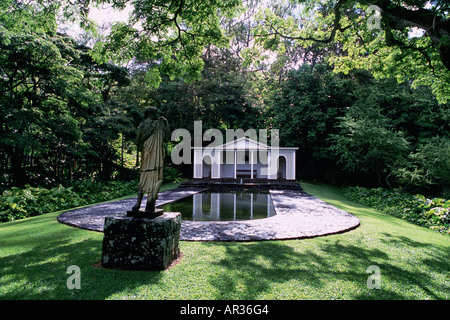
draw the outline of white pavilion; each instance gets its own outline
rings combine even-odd
[[[272,147],[247,137],[242,137],[219,146],[211,147],[193,147],[194,158],[193,167],[193,179],[240,179],[244,178],[249,179],[288,180],[295,180],[296,174],[295,166],[296,160],[296,151],[299,148],[291,147]]]

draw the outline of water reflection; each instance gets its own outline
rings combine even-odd
[[[164,206],[164,211],[176,211],[181,212],[182,218],[186,220],[203,221],[221,221],[244,220],[260,219],[270,217],[276,214],[269,192],[218,192],[210,191],[208,192],[198,193],[188,197]]]

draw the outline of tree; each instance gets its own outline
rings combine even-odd
[[[334,127],[337,118],[344,115],[347,108],[351,107],[355,98],[353,93],[354,89],[354,81],[336,75],[325,65],[316,65],[315,67],[305,64],[297,70],[291,70],[282,84],[280,89],[274,93],[269,115],[272,119],[272,127],[280,129],[280,143],[287,146],[294,146],[299,148],[297,159],[297,165],[299,176],[305,179],[331,179],[336,178],[337,168],[334,160],[327,149],[330,145],[328,138],[331,133],[336,132]]]
[[[410,154],[406,165],[397,169],[394,173],[400,184],[415,191],[422,190],[430,191],[443,194],[448,197],[450,187],[449,183],[450,179],[450,139],[446,136],[436,136],[418,144],[416,150]]]
[[[331,143],[330,149],[338,156],[338,162],[344,170],[352,174],[364,174],[365,179],[359,179],[360,183],[369,184],[375,184],[372,178],[376,178],[377,185],[384,185],[383,179],[390,176],[394,171],[405,163],[405,158],[409,150],[409,144],[401,132],[394,131],[388,125],[387,120],[382,118],[376,119],[372,119],[363,117],[354,119],[350,114],[340,118],[338,123],[339,133],[330,135]]]
[[[133,8],[129,22],[125,23],[117,23],[112,26],[112,31],[105,41],[98,42],[95,47],[93,56],[100,61],[113,61],[118,63],[130,61],[135,58],[142,61],[149,60],[157,62],[148,72],[148,82],[157,87],[161,81],[161,75],[168,75],[172,80],[182,77],[186,79],[199,79],[203,63],[201,56],[203,49],[208,45],[212,44],[220,46],[228,46],[228,40],[223,34],[220,27],[220,15],[230,15],[239,4],[240,0],[215,0],[211,1],[199,0],[173,0],[169,2],[162,0],[138,0],[133,2]],[[80,0],[85,3],[112,3],[115,8],[122,9],[126,6],[124,0]]]
[[[337,160],[342,170],[359,178],[358,183],[387,186],[400,185],[406,187],[419,187],[419,181],[422,190],[436,186],[437,181],[445,181],[441,178],[445,175],[446,170],[435,170],[430,168],[443,168],[446,162],[437,159],[444,159],[445,153],[436,152],[436,166],[431,165],[431,150],[438,150],[436,140],[443,136],[448,136],[449,131],[448,120],[448,106],[439,104],[428,88],[413,89],[407,84],[397,84],[394,79],[384,79],[376,80],[361,71],[351,73],[355,80],[355,101],[346,111],[344,116],[336,119],[337,132],[333,132],[330,136],[330,150]],[[419,179],[420,169],[424,173],[429,171],[428,182],[423,176]],[[422,161],[425,152],[427,161]],[[426,162],[430,169],[425,168]],[[442,141],[442,148],[446,145]],[[431,146],[424,149],[424,145]],[[415,171],[415,176],[410,173]],[[443,173],[441,177],[438,172]]]
[[[128,88],[124,91],[139,90],[140,96],[129,97],[142,105],[155,105],[163,115],[167,117],[172,130],[179,128],[184,128],[193,132],[195,120],[202,120],[204,128],[219,128],[223,129],[234,128],[255,128],[261,111],[251,103],[253,93],[249,92],[248,85],[249,80],[243,70],[241,61],[228,51],[210,47],[202,57],[204,61],[204,68],[202,72],[202,79],[188,82],[183,79],[170,80],[167,76],[163,80],[158,88],[151,89],[146,86],[146,73],[148,68],[152,68],[152,64],[144,65],[144,68],[136,71],[133,76],[133,88]]]
[[[58,35],[36,34],[30,33],[26,35],[11,35],[7,40],[2,36],[0,40],[3,45],[3,49],[0,54],[0,66],[1,70],[0,87],[0,101],[1,109],[0,125],[1,137],[0,141],[3,155],[9,159],[13,179],[18,185],[25,181],[24,162],[29,159],[28,164],[37,167],[41,158],[50,157],[60,160],[64,152],[70,152],[68,146],[72,146],[80,140],[81,134],[76,120],[66,107],[71,88],[78,85],[77,81],[79,74],[77,70],[68,64],[68,60],[73,52],[62,54],[62,48],[68,48],[70,40]],[[54,174],[59,175],[57,169]]]
[[[261,25],[258,31],[260,37],[264,42],[286,40],[308,46],[314,43],[329,48],[336,46],[327,60],[335,66],[335,71],[348,73],[352,69],[364,68],[371,71],[375,77],[395,77],[399,82],[412,81],[414,86],[425,85],[432,87],[439,101],[445,103],[450,97],[449,85],[450,79],[450,22],[448,18],[449,9],[443,0],[430,1],[420,0],[340,0],[336,1],[318,0],[300,0],[295,2],[299,7],[291,4],[284,12],[288,11],[288,17],[281,17],[277,10],[266,10],[260,19]],[[371,23],[373,18],[380,20],[379,27]],[[379,17],[373,14],[381,13]],[[415,36],[410,35],[415,30]],[[369,8],[377,10],[368,11]]]
[[[72,61],[73,65],[83,72],[82,80],[74,98],[70,101],[69,106],[74,114],[84,120],[82,126],[84,142],[89,145],[85,158],[81,160],[81,163],[90,163],[86,169],[91,173],[98,172],[101,179],[108,180],[112,177],[113,172],[117,169],[121,170],[120,166],[114,164],[118,157],[118,155],[112,143],[122,134],[130,138],[134,138],[133,132],[137,125],[133,123],[133,118],[129,117],[127,112],[129,107],[124,101],[116,98],[116,93],[118,89],[129,85],[131,80],[127,69],[110,63],[96,63],[89,54],[89,48],[81,45],[76,47],[80,51],[79,58]],[[84,95],[88,95],[88,99],[80,101],[76,99],[83,95],[80,91],[80,89],[84,91]]]
[[[9,0],[0,6],[0,148],[0,161],[3,179],[18,185],[26,183],[50,184],[75,177],[80,178],[96,175],[109,179],[112,174],[112,168],[118,168],[114,163],[118,156],[112,144],[123,133],[128,133],[132,127],[123,106],[114,101],[114,93],[118,87],[129,84],[128,71],[124,68],[108,63],[97,64],[88,53],[89,48],[79,45],[70,37],[57,33],[56,14],[59,8],[55,1],[21,1]]]

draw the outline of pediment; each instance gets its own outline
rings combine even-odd
[[[249,150],[262,149],[266,149],[270,148],[266,144],[259,142],[247,137],[243,137],[226,143],[219,147],[226,149],[244,149]]]

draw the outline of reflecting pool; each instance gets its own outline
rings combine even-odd
[[[269,191],[220,191],[208,190],[187,197],[165,205],[162,207],[165,212],[181,212],[182,220],[205,221],[222,221],[245,220],[261,219],[270,217],[276,214]]]

